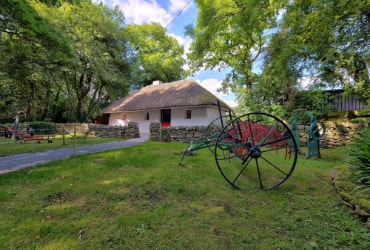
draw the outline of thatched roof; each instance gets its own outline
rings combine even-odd
[[[150,85],[143,88],[138,91],[134,92],[110,105],[102,110],[102,113],[112,113],[123,112],[138,111],[170,108],[200,106],[218,106],[217,101],[219,100],[222,108],[230,109],[230,107],[196,82],[188,79],[169,83],[164,83],[157,85]]]

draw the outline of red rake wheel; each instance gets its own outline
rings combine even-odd
[[[296,142],[293,135],[284,122],[272,115],[264,113],[248,113],[229,122],[221,131],[217,139],[214,150],[215,160],[222,175],[229,184],[238,189],[243,189],[250,188],[254,183],[258,183],[261,190],[267,190],[276,188],[286,181],[291,175],[295,167],[298,155]]]

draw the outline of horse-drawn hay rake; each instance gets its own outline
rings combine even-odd
[[[180,166],[183,160],[186,155],[190,155],[199,149],[208,148],[213,152],[217,166],[222,175],[229,184],[238,189],[246,189],[251,181],[257,182],[262,190],[270,190],[278,187],[290,177],[296,165],[298,152],[296,142],[292,133],[286,124],[278,118],[270,114],[260,112],[250,113],[237,117],[230,112],[228,116],[222,116],[220,106],[219,107],[220,116],[207,127],[205,137],[197,139],[193,139],[185,150],[179,163]]]

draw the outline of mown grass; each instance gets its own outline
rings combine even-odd
[[[0,137],[0,157],[10,155],[25,153],[39,152],[42,151],[67,147],[72,147],[76,144],[77,146],[95,144],[116,141],[121,139],[113,138],[104,138],[92,136],[87,137],[83,134],[77,134],[75,141],[73,134],[66,134],[64,140],[62,135],[58,135],[54,137],[49,138],[53,141],[49,144],[47,140],[40,140],[40,143],[36,140],[24,142],[20,141],[17,142],[12,139],[9,139],[4,137]],[[47,136],[41,136],[42,138],[47,139]]]
[[[148,142],[138,146],[91,155],[84,155],[6,174],[0,176],[0,246],[4,249],[370,249],[370,235],[363,222],[341,203],[331,183],[329,173],[332,168],[342,164],[346,154],[346,149],[322,150],[322,159],[300,157],[296,168],[291,178],[276,190],[264,192],[259,190],[258,183],[251,183],[247,190],[235,190],[222,178],[209,151],[205,150],[198,151],[197,155],[185,158],[183,167],[177,166],[180,159],[179,152],[184,149],[185,144]]]

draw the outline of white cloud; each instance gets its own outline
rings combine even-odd
[[[169,11],[172,13],[176,13],[180,11],[188,4],[188,0],[170,0],[169,7]]]
[[[159,23],[164,26],[171,18],[173,16],[164,9],[154,0],[124,0],[126,1],[118,0],[113,0],[112,3],[113,6],[118,6],[124,14],[126,21],[129,25],[130,23],[141,24],[155,22]]]
[[[92,0],[97,3],[101,2],[108,6],[115,7],[113,6],[118,6],[119,8],[124,14],[127,25],[132,23],[140,25],[141,24],[155,22],[160,24],[165,27],[176,15],[186,7],[188,8],[192,5],[189,4],[189,0],[169,0],[167,9],[158,4],[156,0]]]
[[[234,94],[226,94],[222,92],[217,91],[217,89],[220,89],[222,80],[221,80],[214,78],[210,78],[200,81],[201,80],[196,80],[199,84],[216,96],[225,102],[231,107],[233,108],[237,106],[237,104],[235,100],[236,99]]]

